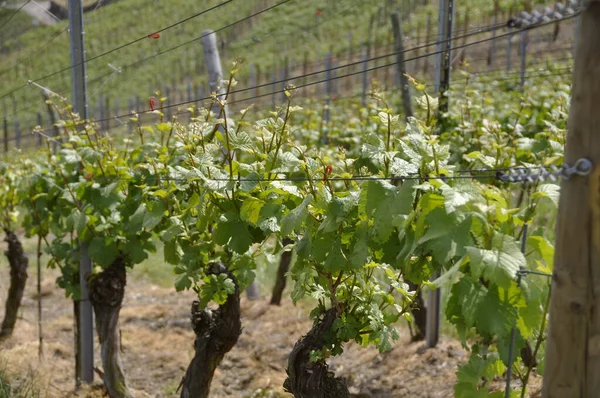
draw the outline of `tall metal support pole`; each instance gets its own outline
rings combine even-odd
[[[82,0],[68,0],[68,11],[71,51],[72,76],[73,88],[73,101],[74,108],[82,120],[86,120],[88,116],[86,89],[85,55],[84,40],[84,28]],[[81,329],[79,334],[80,342],[79,346],[81,361],[81,381],[90,385],[93,381],[93,315],[86,278],[92,271],[92,262],[88,255],[88,249],[86,244],[82,242],[81,245],[79,278],[81,290],[79,312]]]
[[[226,89],[222,83],[223,79],[223,75],[219,52],[217,45],[217,37],[215,32],[211,30],[207,30],[202,33],[202,43],[204,50],[205,61],[209,77],[209,87],[211,94],[216,92],[218,100],[225,100]],[[255,280],[246,288],[246,294],[249,300],[254,300],[259,298],[259,289]],[[215,117],[219,118],[222,110],[227,114],[227,105],[222,109],[218,103],[213,102],[211,108],[212,112],[214,113]],[[224,127],[220,126],[218,130],[224,133]],[[223,153],[225,157],[228,151],[223,147]],[[233,152],[230,156],[234,157]]]
[[[447,96],[444,95],[449,88],[450,84],[450,74],[452,54],[451,50],[452,46],[452,29],[454,13],[454,0],[439,0],[438,35],[438,40],[436,61],[435,90],[439,97],[439,110],[440,114],[447,112],[448,108],[448,103]]]
[[[454,13],[454,0],[439,0],[438,37],[438,41],[436,63],[435,90],[438,95],[439,100],[438,111],[438,116],[443,129],[443,114],[448,111],[448,98],[446,94],[450,85],[450,73],[452,54],[451,55],[452,41],[452,25]],[[441,290],[439,289],[429,291],[427,306],[426,341],[427,348],[432,348],[436,346],[439,340],[440,328]],[[431,279],[437,278],[440,274],[435,272]]]
[[[222,83],[223,75],[217,43],[217,37],[213,30],[207,30],[202,33],[201,40],[204,50],[205,61],[209,77],[209,89],[211,94],[216,93],[218,99],[222,100],[225,98],[226,90]],[[214,101],[211,106],[211,109],[215,116],[218,118],[221,112],[221,108],[219,104]],[[225,112],[227,112],[227,108],[225,108]]]

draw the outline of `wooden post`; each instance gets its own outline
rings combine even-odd
[[[361,102],[362,106],[366,106],[366,94],[368,87],[368,73],[369,51],[369,44],[367,44],[363,62],[362,65],[363,66],[362,73],[362,93]]]
[[[271,87],[272,93],[271,97],[272,101],[272,109],[275,110],[276,106],[276,91],[277,73],[275,72],[273,72],[272,82]]]
[[[58,126],[56,125],[57,117],[55,114],[53,106],[48,101],[51,99],[47,93],[43,93],[42,96],[44,100],[44,103],[46,103],[49,121],[49,125],[52,126],[53,133],[52,136],[56,139],[52,143],[52,149],[55,154],[58,148],[58,144],[56,141],[60,140],[60,134]]]
[[[135,108],[135,99],[133,98],[129,98],[128,103],[128,114],[132,114],[131,113]],[[129,119],[127,123],[128,127],[128,134],[131,135],[133,131],[133,122],[130,120]]]
[[[249,67],[249,87],[247,87],[251,89],[251,93],[252,91],[256,92],[257,81],[256,66],[253,62]]]
[[[401,23],[398,13],[394,12],[391,16],[392,26],[395,42],[394,52],[396,52],[397,70],[397,74],[399,79],[402,96],[403,107],[406,120],[414,115],[413,114],[410,92],[410,87],[406,73],[404,51]]]
[[[494,0],[494,13],[492,25],[494,27],[492,30],[492,39],[490,42],[489,54],[488,59],[488,66],[491,67],[493,66],[495,59],[496,37],[496,28],[498,17],[499,8],[499,4],[498,0]]]
[[[427,22],[426,35],[425,42],[427,43],[431,42],[432,38],[433,38],[432,31],[432,14],[428,12],[427,17]],[[428,70],[429,70],[429,57],[425,57],[424,59],[423,66],[423,74],[426,75]],[[431,52],[430,48],[427,48],[426,52]]]
[[[260,65],[256,65],[256,85],[254,90],[254,96],[257,97],[260,95],[260,88],[258,87],[261,83],[261,70]]]
[[[520,84],[522,91],[524,86],[525,82],[526,60],[527,44],[527,31],[525,30],[521,32],[520,53]]]
[[[353,35],[351,31],[348,34],[348,44],[347,57],[346,64],[349,64],[353,62],[352,56],[353,40]],[[346,77],[346,92],[350,93],[352,89],[352,77],[348,77],[347,79]],[[354,69],[353,67],[349,67],[345,69],[345,73],[351,73],[355,70]]]
[[[287,98],[285,92],[285,88],[286,88],[289,70],[289,60],[287,54],[284,59],[284,66],[282,70],[281,87],[281,91],[282,103],[286,103],[287,102]]]
[[[19,120],[20,119],[16,118],[15,117],[14,122],[15,142],[15,146],[16,148],[20,148],[21,146],[21,134]]]
[[[600,22],[600,0],[590,0],[586,8],[582,6],[580,36],[576,51],[565,157],[565,162],[572,165],[577,159],[588,158],[593,166],[592,174],[586,177],[576,176],[562,182],[557,227],[548,334],[542,396],[544,398],[576,397],[587,398],[597,397],[600,390],[600,160],[600,113],[597,105],[600,101]]]
[[[510,71],[511,66],[512,50],[512,41],[513,35],[508,35],[507,38],[506,60],[506,72]]]
[[[170,121],[171,119],[171,107],[168,107],[169,104],[173,102],[171,98],[171,91],[170,87],[167,87],[165,90],[165,96],[166,100],[164,106],[166,106],[166,117],[167,121]]]
[[[470,17],[469,10],[466,10],[464,14],[463,23],[463,27],[462,32],[463,36],[462,41],[462,45],[460,57],[460,63],[463,64],[466,58],[467,48],[466,46],[467,42],[467,37],[468,27],[470,23]]]
[[[4,150],[5,154],[8,153],[8,147],[9,149],[8,140],[9,142],[8,135],[8,121],[6,117],[4,117],[3,119],[3,123],[4,141]]]
[[[106,111],[105,118],[106,120],[104,121],[105,125],[105,130],[107,133],[110,127],[110,101],[109,97],[106,97],[105,100],[105,113]]]

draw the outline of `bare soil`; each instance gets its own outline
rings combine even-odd
[[[159,287],[143,280],[134,280],[128,285],[121,315],[122,353],[129,383],[136,397],[178,397],[176,391],[193,353],[192,347],[194,336],[190,326],[189,315],[193,293],[176,293],[173,289]],[[292,397],[281,388],[286,376],[286,361],[293,344],[312,327],[306,309],[284,300],[281,307],[270,306],[267,298],[257,301],[242,300],[243,332],[236,346],[228,353],[216,372],[211,391],[211,397]],[[431,398],[452,397],[457,367],[469,356],[454,339],[444,337],[437,348],[427,350],[422,343],[410,343],[408,330],[401,326],[401,338],[391,352],[381,354],[375,349],[348,344],[343,354],[330,361],[331,370],[346,379],[354,397],[402,397]],[[72,302],[64,297],[64,292],[54,284],[54,274],[43,277],[43,298],[44,360],[38,361],[37,307],[34,276],[30,276],[20,316],[12,339],[0,343],[0,365],[5,367],[13,381],[34,377],[42,397],[99,397],[106,396],[98,376],[93,388],[74,393],[74,362]],[[4,275],[8,271],[0,266],[0,317],[3,313],[8,280]],[[101,367],[96,343],[96,367]]]

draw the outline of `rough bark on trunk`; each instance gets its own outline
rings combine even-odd
[[[88,282],[89,286],[89,296],[94,310],[97,333],[101,348],[101,357],[104,374],[103,381],[111,398],[128,398],[132,397],[127,385],[120,355],[121,348],[120,343],[120,335],[118,325],[118,320],[124,294],[126,282],[126,270],[123,260],[120,256],[110,267],[97,274],[90,277]]]
[[[344,380],[336,377],[329,372],[327,363],[323,361],[311,362],[310,355],[312,351],[322,349],[324,344],[324,335],[331,329],[334,322],[338,316],[337,310],[334,308],[327,310],[322,319],[315,324],[308,334],[299,340],[295,345],[288,359],[287,378],[284,383],[284,389],[293,394],[295,398],[342,398],[351,397],[348,388]]]
[[[411,339],[413,341],[423,341],[426,337],[427,312],[427,308],[425,306],[424,299],[420,293],[415,296],[415,302],[413,305],[411,312],[413,316],[415,328],[414,334],[412,334]],[[408,281],[405,282],[409,285],[409,289],[412,291],[418,290],[418,285]]]
[[[292,251],[284,251],[281,255],[274,288],[273,287],[272,297],[270,303],[272,305],[280,305],[282,297],[283,292],[286,286],[287,272],[288,272],[292,257]],[[283,248],[284,247],[293,243],[293,240],[285,237],[282,241]]]
[[[198,301],[194,301],[191,310],[192,327],[196,335],[194,345],[195,353],[194,357],[189,365],[182,383],[181,398],[209,398],[210,387],[215,370],[227,352],[231,350],[236,343],[241,333],[240,289],[236,279],[222,263],[210,263],[207,273],[216,275],[225,273],[235,283],[235,292],[227,297],[227,301],[215,310],[198,308]]]
[[[10,283],[8,295],[5,308],[5,315],[0,332],[0,339],[8,337],[12,334],[17,318],[26,283],[27,277],[28,258],[24,252],[21,242],[15,233],[5,229],[6,235],[5,240],[8,244],[8,250],[4,252],[8,259],[10,267]]]

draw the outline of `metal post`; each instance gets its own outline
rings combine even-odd
[[[330,108],[332,92],[331,67],[332,69],[332,57],[331,53],[327,53],[325,61],[326,75],[326,99],[324,112],[323,116],[323,120],[325,127],[321,137],[321,143],[324,144],[328,142],[328,133],[330,118]]]
[[[201,39],[204,50],[204,54],[209,80],[208,78],[209,88],[211,93],[216,93],[219,100],[225,99],[226,90],[222,83],[223,76],[218,47],[216,34],[211,30],[202,31],[202,39]],[[214,101],[211,106],[211,109],[217,119],[221,113],[221,108],[219,104]],[[228,110],[225,107],[225,112]]]
[[[413,115],[409,83],[406,74],[404,51],[402,29],[401,22],[398,13],[394,12],[391,17],[393,33],[395,40],[395,46],[394,50],[396,53],[397,69],[397,73],[400,85],[402,96],[403,107],[406,120]]]
[[[217,45],[217,37],[213,30],[207,30],[202,33],[202,44],[204,49],[205,61],[207,68],[209,85],[211,93],[216,93],[219,100],[225,100],[226,90],[222,83],[223,75],[219,53]],[[248,299],[252,300],[258,298],[258,288],[255,280],[248,287],[246,291]],[[213,101],[211,109],[217,119],[223,110],[227,114],[227,105],[222,109],[218,103]],[[219,126],[219,131],[224,132],[225,130],[223,126]],[[227,150],[223,148],[223,154],[227,155]],[[233,152],[230,157],[233,158]]]
[[[86,120],[88,115],[86,92],[86,82],[84,36],[84,25],[82,0],[68,0],[68,11],[71,51],[72,76],[73,88],[73,104],[81,119]],[[79,275],[80,289],[80,315],[81,329],[79,334],[80,338],[81,368],[81,381],[90,385],[93,381],[93,315],[87,283],[87,277],[92,271],[92,263],[87,252],[87,244],[81,242],[81,254]]]
[[[435,91],[439,98],[439,113],[442,114],[448,111],[448,99],[445,94],[449,88],[450,84],[450,71],[452,54],[451,50],[452,46],[452,26],[454,10],[454,0],[439,0],[438,36],[438,40],[436,62]]]
[[[515,318],[515,323],[511,331],[511,339],[509,345],[509,354],[506,378],[505,394],[505,398],[510,398],[511,389],[510,388],[511,379],[512,363],[514,359],[514,347],[516,335],[518,312],[517,308],[514,309],[517,311],[517,315]],[[521,252],[525,255],[527,240],[528,228],[528,224],[524,224],[522,232],[522,239]],[[520,288],[521,287],[522,277],[524,273],[524,268],[520,267],[517,280],[517,287]]]
[[[435,91],[439,97],[439,103],[438,110],[440,117],[440,121],[443,123],[442,115],[448,111],[448,98],[446,93],[450,85],[450,77],[452,38],[452,26],[454,10],[454,0],[439,0],[439,7],[438,30],[438,43],[437,50],[439,53],[436,59]],[[439,340],[440,328],[441,289],[439,289],[429,291],[428,298],[427,313],[426,336],[426,343],[428,348],[432,348],[436,346]],[[432,280],[439,276],[439,272],[432,274]]]

